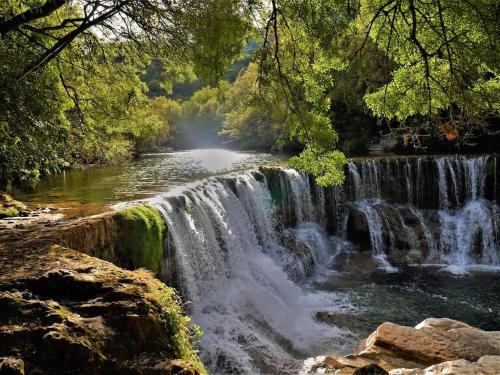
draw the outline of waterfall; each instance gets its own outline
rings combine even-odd
[[[373,203],[378,203],[378,201],[372,202],[365,200],[357,202],[357,206],[360,210],[365,216],[367,221],[370,238],[371,248],[374,254],[377,256],[384,254],[383,227],[382,220],[376,208]]]
[[[340,311],[347,308],[345,296],[311,291],[301,285],[320,266],[328,264],[332,247],[323,228],[314,222],[314,211],[308,177],[291,170],[279,170],[289,186],[294,203],[290,208],[299,220],[296,226],[277,231],[277,218],[267,179],[256,171],[233,177],[210,179],[179,194],[156,197],[154,203],[165,218],[171,243],[174,249],[182,293],[188,301],[192,318],[205,332],[200,343],[204,361],[214,373],[259,373],[256,364],[273,366],[275,372],[281,372],[281,368],[300,367],[300,359],[320,351],[326,346],[341,349],[350,334],[335,327],[325,327],[313,318],[315,311]]]
[[[385,254],[389,260],[398,263],[430,263],[434,262],[458,265],[481,264],[498,264],[500,248],[497,195],[496,183],[497,179],[496,157],[488,155],[474,156],[455,156],[425,157],[414,157],[362,160],[351,161],[346,168],[348,186],[344,187],[345,192],[356,191],[350,196],[354,203],[353,207],[366,217],[366,230],[369,234],[371,251],[375,255]],[[350,237],[356,243],[359,233]],[[365,246],[360,238],[359,247]]]
[[[437,157],[419,157],[364,159],[351,160],[345,167],[346,183],[341,187],[319,187],[310,176],[292,169],[269,168],[205,180],[182,191],[155,197],[154,202],[164,217],[168,231],[166,243],[170,258],[175,260],[177,283],[194,320],[205,332],[200,344],[205,362],[215,373],[258,373],[261,367],[279,373],[300,365],[299,359],[324,351],[325,347],[341,352],[349,336],[348,332],[318,323],[313,316],[316,311],[342,312],[351,310],[347,295],[320,292],[309,286],[323,274],[331,271],[337,255],[361,252],[373,255],[384,270],[393,272],[399,264],[496,265],[500,262],[500,210],[497,203],[497,179],[496,156],[443,156]]]
[[[287,177],[287,180],[290,185],[293,197],[293,202],[295,206],[297,219],[299,223],[306,221],[310,221],[312,218],[314,209],[313,208],[311,195],[310,186],[308,179],[306,176],[292,169],[285,169],[284,171]]]
[[[438,172],[439,199],[440,208],[445,209],[449,208],[448,189],[446,170],[447,158],[440,158],[436,160]]]
[[[499,207],[483,200],[472,200],[462,209],[454,213],[443,211],[439,212],[441,223],[439,254],[443,263],[459,265],[476,264],[476,263],[487,264],[498,264],[498,248],[497,224],[496,220],[498,208]]]

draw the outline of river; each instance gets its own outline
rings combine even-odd
[[[214,374],[297,374],[306,358],[322,354],[345,354],[385,320],[413,326],[426,317],[449,317],[489,330],[500,330],[500,277],[500,220],[497,157],[493,155],[379,158],[353,160],[346,166],[346,184],[342,187],[321,188],[308,176],[286,168],[255,169],[256,165],[280,162],[280,156],[213,150],[198,150],[150,156],[120,168],[99,168],[71,172],[44,180],[34,192],[18,191],[17,197],[46,203],[113,204],[123,201],[148,198],[162,213],[168,229],[168,237],[165,243],[166,261],[175,263],[177,279],[164,281],[178,286],[193,319],[205,331],[200,343],[201,357]]]
[[[240,152],[221,149],[199,149],[191,150],[152,154],[145,154],[129,163],[113,166],[99,166],[73,169],[44,177],[34,188],[28,186],[14,189],[13,193],[15,198],[33,205],[48,205],[62,209],[67,218],[87,216],[105,211],[111,206],[116,203],[148,198],[194,181],[216,175],[247,170],[263,164],[277,163],[285,159],[284,155],[253,152]]]

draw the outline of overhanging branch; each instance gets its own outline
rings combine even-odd
[[[47,0],[42,6],[29,9],[20,14],[16,15],[9,19],[4,20],[0,20],[0,35],[2,35],[17,29],[21,26],[34,20],[45,17],[49,15],[56,10],[62,6],[67,3],[68,0]]]

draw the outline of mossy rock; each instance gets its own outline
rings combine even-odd
[[[0,219],[5,218],[13,217],[17,217],[20,216],[20,212],[16,209],[12,207],[4,208],[0,207]]]
[[[21,248],[14,262],[5,264],[5,272],[0,275],[0,327],[0,355],[3,359],[11,357],[17,361],[9,360],[9,367],[24,365],[26,373],[34,373],[42,375],[55,374],[176,374],[203,375],[207,374],[195,348],[199,330],[183,312],[182,305],[175,291],[154,277],[152,273],[143,269],[132,271],[122,269],[110,263],[67,248],[52,246],[41,248]],[[0,357],[0,370],[7,370],[7,364]]]
[[[15,200],[9,195],[4,193],[0,193],[0,219],[5,218],[12,217],[23,216],[27,215],[27,209],[26,205],[21,202]]]
[[[116,255],[123,264],[127,267],[133,269],[144,267],[154,272],[158,272],[160,268],[163,255],[163,243],[165,235],[165,224],[158,210],[152,207],[144,205],[129,208],[118,213],[116,219],[118,226],[118,236],[116,244]]]

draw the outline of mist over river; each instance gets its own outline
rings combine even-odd
[[[121,202],[147,198],[170,190],[179,186],[212,176],[227,173],[248,170],[259,165],[277,163],[287,158],[283,155],[253,152],[240,152],[221,149],[197,149],[191,150],[151,154],[146,154],[137,159],[123,165],[111,166],[100,166],[72,169],[64,172],[43,177],[35,188],[25,187],[14,190],[13,195],[20,200],[30,203],[48,204],[64,209],[66,216],[73,217],[98,213],[108,209],[110,205]]]

